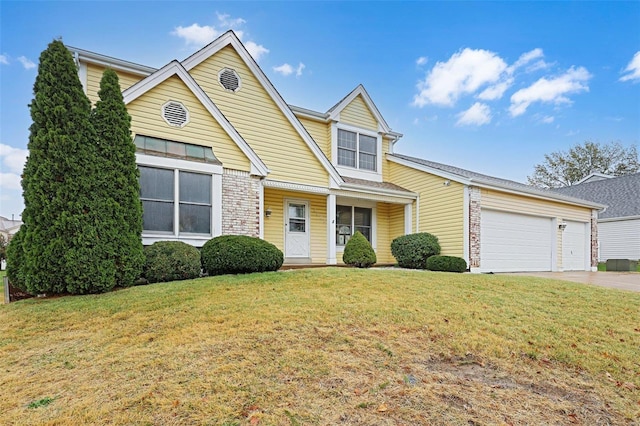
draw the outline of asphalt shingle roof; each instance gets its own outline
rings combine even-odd
[[[403,192],[412,193],[404,188],[395,184],[388,182],[378,182],[367,180],[361,179],[342,176],[342,177],[346,183],[354,184],[359,185],[366,186],[379,189],[385,189]]]
[[[598,215],[600,219],[636,216],[640,216],[640,173],[622,176],[583,183],[556,189],[555,191],[561,194],[581,198],[609,206]]]
[[[480,184],[490,185],[508,190],[512,190],[528,194],[572,203],[585,204],[589,205],[594,204],[602,204],[585,198],[574,196],[570,194],[561,194],[554,191],[539,188],[529,185],[510,180],[487,175],[471,171],[453,166],[422,159],[405,155],[394,153],[389,156],[395,157],[451,174],[456,175],[464,179]]]

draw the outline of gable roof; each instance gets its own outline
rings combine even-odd
[[[394,162],[422,171],[433,174],[467,185],[484,187],[509,192],[513,192],[539,198],[548,199],[598,209],[604,208],[605,205],[588,200],[561,194],[548,190],[541,189],[514,181],[495,177],[440,163],[400,154],[387,154],[387,159]]]
[[[362,84],[360,84],[340,101],[328,110],[327,114],[329,119],[339,121],[340,112],[359,96],[361,96],[367,107],[373,115],[378,123],[378,131],[389,133],[391,130],[378,109]]]
[[[176,76],[182,80],[184,84],[188,87],[207,110],[226,132],[250,161],[252,174],[263,176],[267,176],[270,170],[226,118],[182,65],[179,61],[174,60],[122,92],[125,104],[128,104],[162,83],[172,76]]]
[[[251,55],[233,31],[229,30],[212,42],[187,58],[181,63],[187,71],[189,71],[222,49],[227,46],[232,46],[246,65],[253,73],[268,94],[279,108],[283,114],[328,173],[336,185],[344,183],[343,179],[305,128],[279,93]]]
[[[618,218],[640,216],[640,173],[586,182],[566,187],[554,189],[554,191],[560,194],[582,198],[604,204],[608,206],[605,210],[601,211],[599,215],[600,219]]]

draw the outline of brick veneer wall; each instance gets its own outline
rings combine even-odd
[[[260,235],[260,180],[244,172],[227,169],[225,169],[222,178],[222,235],[245,235],[257,237]]]
[[[469,187],[469,233],[470,231],[469,240],[470,247],[469,250],[469,256],[470,268],[476,268],[480,267],[480,252],[481,208],[481,193],[479,188],[475,187]]]

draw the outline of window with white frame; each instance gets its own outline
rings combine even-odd
[[[188,172],[179,170],[140,166],[140,196],[143,206],[143,231],[147,232],[177,235],[189,234],[202,235],[211,235],[212,213],[212,178],[210,174]]]
[[[372,209],[368,208],[340,205],[336,205],[336,244],[339,246],[345,246],[355,231],[360,231],[366,239],[370,242],[372,241]]]
[[[356,132],[338,129],[338,165],[345,166],[372,171],[376,171],[377,167],[377,138],[372,136]]]

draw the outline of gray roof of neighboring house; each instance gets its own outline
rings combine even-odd
[[[485,185],[532,195],[576,204],[586,205],[595,208],[602,208],[605,206],[601,203],[568,194],[560,194],[550,190],[542,189],[529,185],[510,180],[495,177],[444,164],[418,158],[395,153],[393,154],[387,154],[391,157],[395,157],[447,173],[452,175],[456,175],[472,184],[476,184]]]
[[[556,192],[566,195],[577,197],[607,205],[608,207],[598,215],[600,219],[627,217],[640,216],[640,173],[599,180],[587,182],[566,187],[555,189]]]

